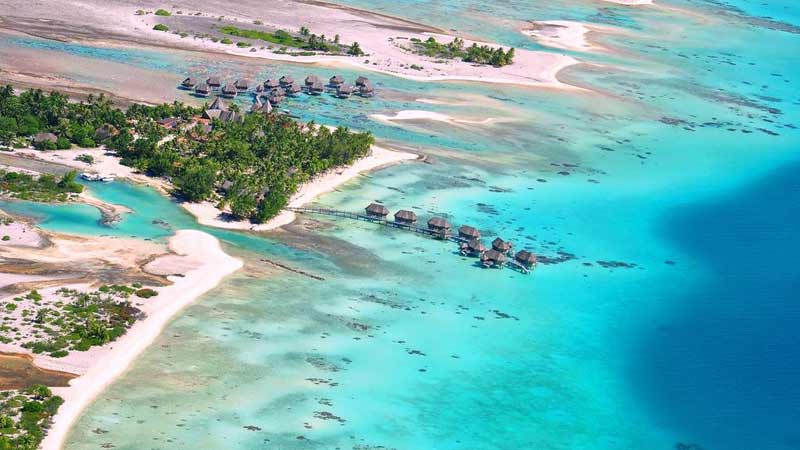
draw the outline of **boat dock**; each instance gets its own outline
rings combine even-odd
[[[416,214],[407,210],[400,210],[395,215],[395,220],[387,220],[389,212],[383,205],[374,203],[365,208],[367,213],[363,214],[347,211],[327,208],[287,207],[286,210],[300,214],[313,214],[361,221],[410,232],[441,240],[446,240],[458,244],[461,254],[465,256],[475,256],[479,258],[481,266],[488,268],[498,268],[507,267],[525,274],[530,273],[537,264],[536,256],[533,252],[522,250],[516,253],[511,250],[513,244],[497,238],[493,241],[491,249],[486,249],[480,241],[480,232],[474,228],[467,225],[462,226],[456,235],[450,232],[451,226],[445,219],[438,217],[431,218],[428,222],[428,227],[418,226]]]

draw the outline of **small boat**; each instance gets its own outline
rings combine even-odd
[[[79,176],[83,179],[87,181],[98,181],[100,180],[100,176],[95,174],[85,173],[83,173]]]
[[[113,176],[103,176],[99,178],[99,181],[106,183],[114,182],[115,181],[115,177]]]

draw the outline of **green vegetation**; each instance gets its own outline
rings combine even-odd
[[[75,158],[76,161],[83,162],[87,164],[94,164],[94,158],[92,155],[86,154],[81,154],[76,157]]]
[[[169,27],[163,24],[156,24],[153,28],[153,30],[167,32],[165,31],[169,31]]]
[[[353,43],[348,50],[348,54],[355,56],[362,56],[365,54],[364,53],[357,42],[353,42]]]
[[[2,237],[2,241],[8,241],[10,240],[10,236],[8,235],[3,235]]]
[[[16,342],[23,347],[31,349],[35,353],[46,353],[54,357],[64,357],[71,351],[84,351],[94,346],[102,345],[115,340],[126,332],[135,321],[143,318],[143,313],[137,308],[131,305],[129,298],[135,293],[143,290],[145,295],[158,293],[151,289],[138,289],[121,285],[110,285],[91,292],[81,292],[76,290],[63,288],[56,291],[54,299],[44,303],[41,295],[35,291],[31,291],[27,296],[14,298],[15,303],[8,303],[4,306],[6,310],[0,334],[4,341]],[[8,304],[15,305],[9,309]]]
[[[81,193],[84,187],[75,181],[76,171],[71,171],[59,179],[52,175],[44,174],[37,177],[29,174],[0,170],[0,196],[32,201],[48,202],[59,201],[68,201],[72,194]]]
[[[456,38],[451,42],[447,44],[437,42],[435,38],[431,37],[424,41],[414,38],[411,39],[417,53],[432,57],[446,59],[460,59],[466,62],[482,64],[489,64],[498,67],[512,64],[515,52],[514,48],[510,48],[506,53],[501,47],[493,48],[485,45],[481,47],[474,43],[472,46],[465,48],[463,39]]]
[[[158,292],[152,289],[148,288],[142,288],[135,291],[135,295],[138,297],[147,299],[158,295]]]
[[[258,30],[240,28],[230,25],[217,27],[221,33],[233,36],[246,38],[264,41],[279,45],[313,51],[332,53],[339,53],[345,49],[339,43],[338,34],[333,41],[328,41],[324,35],[318,36],[309,32],[308,28],[304,27],[301,28],[300,37],[295,36],[284,30],[278,30],[272,33]]]
[[[35,385],[25,390],[19,391],[6,391],[0,392],[0,450],[36,450],[44,437],[45,431],[50,425],[53,417],[63,402],[62,398],[53,395],[50,389],[42,385]]]
[[[313,124],[303,125],[283,115],[246,114],[241,122],[224,122],[214,119],[210,133],[199,126],[180,126],[169,131],[156,123],[160,118],[175,117],[185,125],[201,114],[204,108],[194,108],[177,102],[157,106],[131,105],[125,113],[113,108],[103,99],[93,99],[89,103],[71,104],[60,110],[50,110],[44,107],[35,108],[32,102],[18,100],[24,96],[33,96],[48,105],[54,94],[47,96],[35,90],[15,96],[9,86],[10,97],[4,98],[0,89],[0,114],[5,104],[25,104],[15,115],[24,115],[45,109],[54,123],[71,123],[70,107],[81,108],[86,121],[94,126],[104,123],[112,124],[119,132],[103,142],[121,158],[121,162],[151,176],[170,177],[175,187],[175,195],[193,201],[209,200],[232,208],[238,218],[247,218],[258,223],[268,220],[281,210],[302,183],[325,171],[349,164],[367,155],[374,140],[370,133],[354,133],[343,127],[334,131]],[[217,192],[224,181],[231,181],[233,188]],[[171,134],[175,139],[163,139]]]
[[[164,16],[166,17],[171,16],[171,13],[168,11],[164,9],[157,9],[154,14],[158,16]]]
[[[229,45],[233,43],[233,41],[231,39],[227,38],[223,38],[220,42],[223,44]]]
[[[237,42],[237,47],[243,48],[250,47],[251,45],[250,43],[246,42]]]

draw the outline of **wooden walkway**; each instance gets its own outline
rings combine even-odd
[[[435,238],[441,240],[446,240],[460,244],[466,242],[467,240],[456,235],[451,235],[443,236],[442,233],[430,229],[412,225],[402,224],[382,218],[340,210],[324,208],[288,207],[284,209],[297,213],[304,214],[317,214],[350,219],[373,223],[387,227],[413,232]],[[512,258],[509,258],[504,265],[525,274],[531,273],[531,269],[527,268]]]

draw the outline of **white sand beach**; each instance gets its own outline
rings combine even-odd
[[[44,241],[35,228],[26,222],[22,221],[6,216],[0,210],[0,246],[11,246],[38,247],[42,245]]]
[[[402,110],[391,116],[383,114],[373,114],[368,117],[381,122],[389,124],[395,124],[395,122],[410,121],[433,121],[446,123],[456,126],[481,125],[488,125],[499,122],[508,121],[508,119],[502,119],[493,117],[489,117],[478,120],[474,119],[457,118],[446,114],[435,112],[420,110]]]
[[[418,159],[418,155],[411,153],[389,150],[382,147],[373,145],[370,155],[357,161],[349,167],[336,169],[320,175],[308,182],[302,185],[289,201],[288,207],[299,207],[312,201],[319,196],[335,189],[362,174],[405,161]],[[200,203],[184,203],[180,205],[195,216],[199,223],[204,225],[227,229],[262,231],[271,230],[289,224],[295,220],[295,214],[290,211],[283,211],[266,223],[260,224],[253,224],[247,221],[226,220],[226,214],[209,202]]]
[[[137,306],[147,314],[147,318],[134,324],[121,339],[102,347],[94,347],[86,352],[73,352],[65,358],[59,360],[47,357],[35,356],[35,363],[43,368],[81,374],[65,388],[53,388],[54,392],[66,400],[55,417],[54,422],[41,446],[42,450],[59,450],[73,424],[88,405],[116,378],[126,371],[133,360],[155,340],[163,329],[176,314],[200,296],[213,288],[224,278],[242,267],[241,261],[226,254],[221,248],[217,238],[197,230],[180,230],[170,239],[169,246],[174,255],[165,256],[168,262],[159,264],[160,268],[183,276],[170,276],[171,285],[157,288],[159,295],[143,301]]]
[[[604,50],[602,47],[591,42],[587,39],[587,34],[591,31],[597,31],[605,27],[600,27],[579,22],[562,20],[555,20],[551,21],[530,21],[531,28],[521,30],[522,33],[534,39],[541,44],[549,47],[573,51],[579,51],[583,52]]]

